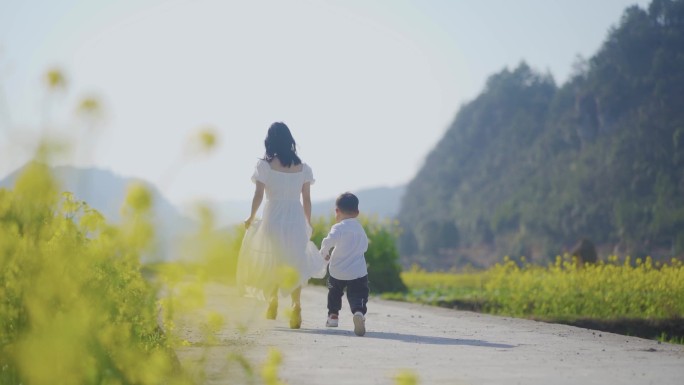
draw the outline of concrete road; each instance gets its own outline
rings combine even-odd
[[[208,288],[206,311],[216,311],[229,321],[216,335],[217,341],[210,346],[202,342],[201,328],[196,321],[202,317],[196,311],[193,321],[180,322],[182,333],[191,345],[177,351],[183,365],[194,370],[204,383],[220,384],[237,383],[261,383],[259,363],[265,361],[269,347],[275,347],[282,353],[283,361],[279,370],[280,381],[292,385],[395,384],[395,375],[408,369],[417,376],[420,384],[684,384],[684,346],[664,343],[574,327],[389,301],[372,298],[368,306],[365,337],[354,336],[352,318],[347,307],[343,308],[338,328],[325,328],[327,289],[320,287],[306,287],[302,293],[303,313],[302,329],[290,330],[285,313],[289,301],[282,300],[278,320],[270,321],[262,319],[266,304],[246,299],[235,299],[227,286],[213,285]],[[233,357],[238,353],[252,363],[251,376]]]

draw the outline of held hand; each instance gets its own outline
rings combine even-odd
[[[248,229],[250,226],[254,218],[250,216],[250,217],[245,220],[244,223],[246,229]]]

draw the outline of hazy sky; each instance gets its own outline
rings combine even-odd
[[[157,184],[174,203],[183,204],[196,199],[227,200],[250,200],[254,186],[248,181],[258,157],[263,156],[263,140],[270,123],[281,120],[291,127],[301,156],[313,169],[318,183],[311,189],[314,200],[327,199],[347,190],[408,183],[454,117],[460,105],[477,96],[489,75],[525,60],[538,70],[551,72],[559,85],[566,80],[576,55],[592,56],[628,5],[647,6],[647,1],[599,0],[478,1],[436,0],[410,1],[188,1],[0,0],[0,179],[27,161],[41,129],[68,139],[77,148],[58,162],[107,168],[121,175],[140,177]],[[91,94],[102,99],[105,119],[89,137],[74,112],[78,100]],[[191,134],[208,125],[216,128],[221,144],[212,155],[184,159]],[[54,66],[63,69],[69,84],[65,91],[47,94],[43,74]]]

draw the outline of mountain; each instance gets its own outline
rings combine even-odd
[[[395,217],[398,213],[400,202],[405,190],[405,185],[393,187],[379,187],[360,190],[356,191],[352,191],[359,199],[359,210],[365,215],[374,216],[391,219]],[[312,216],[319,216],[334,215],[335,199],[317,201],[312,203]]]
[[[196,223],[185,215],[166,199],[154,185],[141,179],[122,177],[108,170],[93,168],[80,168],[69,166],[52,167],[53,175],[59,180],[64,190],[74,193],[76,199],[84,201],[104,215],[110,222],[117,223],[120,219],[120,209],[125,197],[127,186],[133,183],[141,183],[151,191],[154,203],[153,210],[160,243],[169,245],[181,234],[186,234],[196,228]],[[379,187],[360,190],[354,193],[360,198],[360,208],[363,213],[381,218],[392,218],[396,216],[401,198],[405,190],[405,185],[395,187]],[[217,227],[228,227],[242,222],[248,214],[251,206],[251,201],[226,201],[209,205],[215,216]],[[312,216],[331,215],[334,211],[334,199],[312,202]],[[0,181],[0,188],[12,188],[17,177],[23,171],[22,167]],[[171,255],[172,246],[168,246]]]
[[[654,0],[646,10],[634,5],[626,9],[618,25],[611,29],[599,51],[587,61],[579,60],[574,65],[575,72],[565,84],[558,86],[550,75],[537,72],[523,62],[514,70],[506,69],[490,77],[482,93],[472,101],[462,106],[444,136],[427,156],[423,167],[409,183],[401,205],[399,219],[404,229],[399,247],[406,260],[436,267],[471,265],[486,266],[506,255],[523,256],[542,262],[566,251],[579,239],[587,238],[597,244],[604,257],[608,253],[637,256],[650,255],[667,257],[684,255],[684,91],[684,1]]]
[[[405,191],[406,187],[402,185],[394,187],[378,187],[358,190],[352,192],[359,198],[360,204],[360,210],[364,215],[375,216],[379,218],[395,218],[398,212],[401,198]],[[245,201],[226,201],[218,203],[213,207],[219,224],[225,226],[242,222],[248,216],[251,206],[251,201],[243,200]],[[312,217],[334,215],[335,199],[330,199],[326,200],[312,201]]]
[[[120,209],[126,194],[127,187],[134,183],[139,183],[148,188],[152,195],[153,201],[153,219],[155,226],[161,254],[170,259],[176,258],[175,242],[180,234],[185,234],[195,228],[195,222],[182,215],[161,193],[154,185],[143,180],[119,176],[108,170],[93,168],[80,168],[68,166],[51,167],[54,176],[60,183],[63,190],[72,192],[76,199],[83,201],[106,217],[111,223],[118,223],[121,218]],[[24,169],[24,166],[0,181],[0,188],[12,188],[16,179]]]

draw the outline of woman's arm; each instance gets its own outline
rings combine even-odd
[[[245,227],[249,228],[256,215],[257,212],[263,200],[265,184],[256,180],[256,185],[254,194],[252,202],[251,213],[248,219],[244,221]]]
[[[310,183],[308,182],[303,184],[302,191],[302,202],[306,219],[308,224],[311,225],[311,206],[310,187]]]

